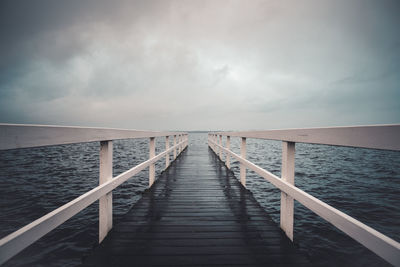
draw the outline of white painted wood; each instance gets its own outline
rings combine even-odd
[[[77,127],[54,126],[34,125],[2,124],[0,124],[0,150],[33,147],[56,145],[89,142],[123,139],[147,138],[150,137],[158,137],[177,134],[173,132],[158,132],[152,131],[130,130],[121,129],[99,128]]]
[[[180,145],[178,147],[178,156],[182,151],[182,144],[181,146],[182,139],[182,135],[178,135],[178,142]]]
[[[177,141],[176,135],[174,135],[173,140],[173,146],[176,147]],[[176,148],[174,148],[173,153],[174,161],[177,157],[177,152]]]
[[[226,165],[229,170],[230,168],[230,156],[227,152],[226,154]],[[227,136],[226,143],[227,149],[230,150],[230,136]]]
[[[171,153],[177,146],[173,146],[169,150],[165,151],[150,159],[130,169],[84,194],[62,206],[38,219],[3,238],[0,241],[0,264],[5,262],[28,246],[66,221],[103,196],[109,193],[114,189],[130,178],[148,167],[152,164],[164,157],[167,153]]]
[[[166,170],[169,166],[170,164],[170,157],[169,159],[170,154],[168,152],[166,155],[166,168],[165,166]],[[170,146],[169,141],[169,136],[166,136],[165,142],[166,146],[164,147],[166,147],[166,151],[168,150]]]
[[[243,186],[246,187],[246,168],[244,164],[240,164],[240,181]],[[240,148],[241,156],[242,158],[246,158],[246,138],[242,137],[241,140],[241,150]],[[222,148],[223,147],[219,148],[222,149]]]
[[[293,241],[294,207],[294,202],[293,198],[285,193],[286,192],[281,191],[281,200],[280,221],[280,225],[283,231],[285,232],[289,239]],[[291,142],[282,142],[282,168],[281,172],[282,180],[290,184],[294,185],[295,161],[295,143]]]
[[[222,153],[222,148],[219,152],[219,157],[221,161],[223,160]],[[222,147],[222,135],[219,135],[219,143]]]
[[[112,228],[113,221],[112,208],[112,191],[103,196],[99,200],[99,243],[101,243],[108,233]],[[112,180],[113,160],[113,145],[112,141],[101,141],[100,144],[100,155],[99,178],[99,185],[101,185],[111,180]]]
[[[400,243],[390,238],[370,227],[344,213],[325,203],[280,178],[245,159],[235,153],[224,148],[220,148],[222,149],[248,168],[255,172],[285,193],[290,196],[345,233],[393,265],[398,267],[400,264]],[[214,144],[218,146],[215,142]]]
[[[219,158],[221,151],[222,150],[218,147],[217,146],[218,151],[217,155]],[[216,140],[217,144],[221,144],[219,142],[219,135],[216,135]]]
[[[149,188],[152,186],[155,180],[155,165],[154,163],[149,166]],[[149,146],[149,157],[150,159],[154,157],[155,157],[155,139],[154,137],[150,137]]]
[[[309,143],[331,145],[369,148],[374,149],[400,150],[400,127],[399,123],[394,125],[384,125],[362,126],[340,127],[319,128],[299,129],[278,130],[258,131],[236,132],[219,132],[218,134],[240,137],[287,141],[299,143]]]
[[[219,154],[220,148],[217,146],[215,147],[216,153],[217,157]],[[215,140],[216,144],[218,144],[218,135],[215,135]]]
[[[217,153],[216,147],[214,143],[215,141],[216,143],[216,135],[214,135],[212,136],[213,146],[212,147],[214,152]]]

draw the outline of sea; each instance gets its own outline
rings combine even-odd
[[[399,242],[400,238],[400,152],[368,149],[297,143],[295,162],[295,185],[306,192]],[[99,169],[99,142],[0,151],[0,239],[97,186]],[[382,259],[300,204],[295,201],[294,230],[294,241],[298,247],[312,259],[315,264],[322,266],[391,266]],[[96,202],[27,248],[7,262],[4,266],[78,266],[84,258],[98,242],[98,202]],[[114,140],[113,145],[113,176],[117,175],[148,159],[148,139],[131,139],[129,140]],[[114,224],[116,224],[141,196],[148,185],[148,170],[144,170],[113,191],[113,204]],[[247,139],[247,159],[279,177],[281,170],[281,141]],[[247,170],[247,187],[274,221],[279,225],[280,191],[268,182],[253,172]],[[207,133],[189,133],[189,147],[201,145],[207,146]],[[156,138],[156,153],[162,152],[165,147],[165,138]],[[231,147],[234,153],[240,153],[239,138],[231,138]],[[156,176],[161,173],[165,165],[165,160],[156,163]],[[239,178],[239,164],[233,160],[231,169]]]

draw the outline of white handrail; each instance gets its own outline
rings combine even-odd
[[[0,124],[0,150],[34,147],[67,144],[102,141],[124,139],[132,139],[171,136],[184,134],[181,132],[164,132],[150,131],[136,130],[118,129],[104,128],[60,126],[36,125],[10,124]]]
[[[140,131],[139,135],[135,135],[136,131],[128,133],[133,138],[139,138],[148,137],[153,138],[156,136],[182,136],[181,141],[162,152],[152,157],[146,161],[105,182],[82,195],[14,232],[5,237],[0,240],[0,264],[4,263],[37,240],[57,227],[90,205],[95,201],[109,194],[114,189],[130,178],[153,164],[164,157],[169,157],[170,153],[180,148],[178,147],[183,147],[180,152],[186,148],[188,143],[187,140],[188,136],[186,133],[164,132],[148,132],[149,136],[142,136],[146,131]],[[42,136],[47,136],[48,134],[46,126],[33,126],[36,133],[35,137]],[[57,145],[56,140],[62,143],[67,138],[63,138],[57,137],[50,137],[51,141],[45,145]],[[99,232],[100,241],[105,237],[110,229],[106,229],[106,232],[101,232],[101,228]],[[10,129],[8,125],[0,125],[0,132],[5,133],[4,128]],[[76,142],[84,142],[80,140],[87,140],[88,136],[84,136]],[[30,129],[27,125],[16,129]],[[105,216],[105,220],[112,220],[112,213],[110,217]],[[56,129],[55,132],[59,132],[66,127],[59,127],[62,129]],[[47,132],[40,134],[40,130]],[[25,136],[25,134],[20,134],[16,136]],[[38,142],[42,145],[46,142]],[[58,127],[52,126],[53,130]],[[103,213],[109,212],[104,209]],[[79,128],[87,130],[89,128]],[[124,140],[127,135],[123,135]],[[76,127],[68,127],[74,129]],[[78,136],[73,137],[78,139]],[[0,143],[4,142],[1,139]],[[30,146],[22,146],[25,147],[32,147]],[[109,129],[103,129],[108,131]]]
[[[267,130],[256,134],[248,132],[242,136],[240,132],[218,133],[210,133],[208,139],[210,147],[218,157],[221,151],[225,151],[227,160],[231,156],[241,163],[240,164],[255,172],[281,190],[282,194],[298,201],[321,217],[390,263],[396,266],[400,266],[400,243],[388,237],[368,226],[316,198],[296,187],[292,182],[282,179],[247,160],[218,143],[218,136],[226,135],[227,139],[233,136],[244,138],[251,136],[258,136],[253,138],[269,139],[268,136],[274,137],[275,140],[283,140],[285,145],[292,144],[293,148],[290,150],[294,161],[294,142],[286,142],[288,134],[280,139],[274,135],[278,132],[268,135]],[[360,134],[367,139],[372,139],[373,135],[379,133],[386,132],[385,137],[392,136],[392,144],[385,143],[384,145],[376,141],[372,146],[374,148],[396,150],[400,145],[400,135],[394,136],[400,129],[399,125],[383,126],[383,129],[377,130],[380,126],[372,126],[362,129],[367,129],[368,133]],[[289,238],[293,239],[293,203],[289,206],[285,206],[285,212],[289,214],[282,213],[281,207],[281,221],[283,216],[286,222],[281,226]],[[356,143],[354,134],[344,142],[340,142],[337,136],[329,140],[335,140],[336,145],[342,144],[357,146],[363,142],[363,147],[371,147],[364,141]],[[282,132],[291,133],[295,137],[295,130],[282,130]],[[292,166],[291,170],[286,166],[286,172],[289,170],[294,173],[294,162],[290,162]],[[324,128],[324,138],[328,138],[328,128]],[[346,132],[357,127],[342,127]],[[289,201],[282,198],[282,207]],[[288,148],[283,154],[283,158],[288,155]],[[360,137],[359,127],[356,131]],[[315,140],[310,139],[311,143],[315,143]],[[307,132],[307,128],[300,131]],[[332,132],[337,133],[336,128]],[[323,140],[319,138],[318,142]]]
[[[226,136],[262,139],[275,140],[300,143],[306,143],[330,145],[341,146],[359,147],[375,149],[396,150],[400,150],[400,124],[394,124],[392,125],[353,126],[347,127],[334,127],[318,128],[296,129],[273,130],[261,131],[226,132],[214,132],[210,134]]]

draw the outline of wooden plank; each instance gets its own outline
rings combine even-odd
[[[171,151],[177,146],[172,146],[169,151],[165,151],[150,159],[140,164],[104,183],[47,214],[29,224],[10,234],[0,240],[0,265],[37,240],[57,227],[90,205],[101,197],[109,193],[114,189],[130,178],[146,168],[153,163],[164,157],[166,153]]]
[[[165,169],[167,169],[169,167],[170,163],[170,155],[168,152],[166,155],[166,164]],[[169,150],[170,145],[169,140],[169,136],[166,136],[165,142],[166,146],[165,145],[165,150]]]
[[[112,210],[112,192],[110,192],[105,195],[99,198],[99,243],[101,243],[105,237],[112,228],[113,221]],[[102,141],[100,144],[100,155],[99,178],[99,185],[101,185],[112,180],[113,160],[113,148],[112,141]]]
[[[230,161],[230,155],[227,153],[225,154],[226,158],[226,165],[229,170],[231,168]],[[225,137],[227,138],[226,141],[226,147],[229,151],[230,149],[230,136]]]
[[[156,137],[177,135],[177,132],[158,132],[154,131],[132,130],[121,129],[101,128],[81,127],[59,126],[37,125],[9,124],[0,124],[0,150],[33,147],[67,144],[89,142],[123,139],[130,139]]]
[[[301,129],[272,130],[262,131],[227,132],[218,132],[219,135],[241,137],[262,139],[277,140],[300,143],[307,143],[331,145],[370,148],[375,149],[400,150],[400,124],[395,124],[393,125],[382,125],[362,126],[340,127],[315,128]]]
[[[289,239],[293,240],[294,211],[294,201],[292,197],[284,192],[281,192],[281,198],[280,221],[280,225],[283,231],[285,232]],[[295,143],[291,142],[282,142],[282,180],[290,184],[294,185],[295,163]]]
[[[253,197],[225,167],[221,161],[217,161],[206,147],[194,147],[182,153],[177,162],[172,163],[168,169],[159,177],[152,187],[145,192],[143,196],[115,227],[105,240],[84,260],[84,266],[106,266],[110,264],[119,265],[134,263],[139,266],[154,265],[176,266],[197,265],[207,266],[216,265],[250,265],[254,266],[263,265],[284,266],[288,264],[310,264],[306,257],[298,251],[294,245],[271,219]],[[206,174],[201,171],[207,169]],[[187,166],[191,168],[190,173]]]
[[[243,186],[246,187],[246,169],[245,165],[241,164],[240,165],[240,181]],[[242,137],[241,140],[241,145],[240,150],[241,156],[242,158],[246,158],[246,138]],[[220,149],[222,150],[222,146]]]
[[[151,163],[149,167],[149,186],[150,188],[153,184],[155,180],[155,163]],[[155,155],[155,139],[154,137],[150,137],[149,146],[149,157],[150,159],[154,157]]]
[[[275,175],[263,169],[233,152],[221,147],[225,151],[238,161],[264,178],[276,187],[287,194],[324,219],[352,238],[384,259],[395,266],[400,265],[400,243],[392,239],[346,214],[314,197],[291,184],[281,179]]]
[[[173,137],[173,146],[175,147],[176,146],[177,142],[176,133]],[[174,148],[173,151],[173,156],[174,160],[175,160],[177,156],[177,152],[176,148]]]

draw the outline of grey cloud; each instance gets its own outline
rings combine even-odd
[[[43,123],[157,129],[250,129],[352,124],[387,123],[399,122],[400,114],[399,98],[400,68],[399,4],[395,1],[142,1],[17,1],[1,1],[0,9],[0,122]]]

